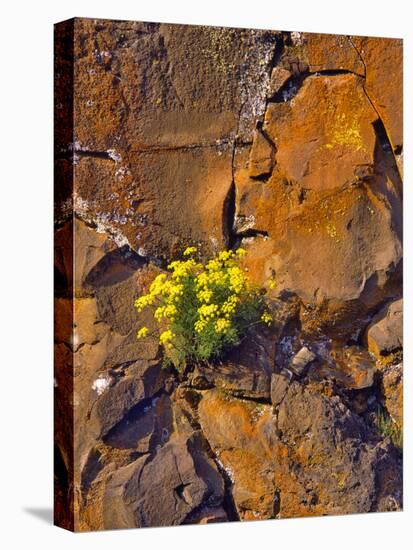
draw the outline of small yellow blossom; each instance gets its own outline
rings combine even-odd
[[[196,252],[197,251],[197,247],[191,246],[193,247],[187,247],[183,253],[184,256],[187,256],[192,254]]]
[[[218,260],[225,262],[232,258],[233,257],[233,253],[230,249],[229,251],[221,251],[218,255]]]
[[[274,289],[278,286],[277,285],[275,278],[272,278],[268,280],[268,286],[270,289]]]
[[[161,334],[159,340],[162,345],[167,345],[175,336],[172,332],[171,330],[167,330],[162,333]]]
[[[272,325],[271,324],[273,320],[273,319],[272,315],[268,312],[264,312],[261,316],[261,320],[268,325]]]
[[[215,331],[218,333],[225,333],[230,328],[231,324],[229,320],[225,318],[218,318],[215,323]]]
[[[198,299],[202,302],[209,303],[211,299],[213,294],[211,290],[206,289],[199,291],[197,294]]]
[[[147,327],[143,327],[138,331],[137,335],[137,339],[143,338],[147,336],[148,332],[149,329]]]
[[[144,308],[148,306],[153,304],[154,298],[151,294],[142,296],[135,300],[135,307],[140,311]]]
[[[214,304],[203,304],[198,308],[198,312],[201,317],[211,318],[214,317],[218,310],[218,305]]]
[[[246,253],[245,249],[241,248],[239,248],[238,250],[237,248],[236,255],[240,258],[245,257]]]

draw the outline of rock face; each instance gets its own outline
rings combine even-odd
[[[55,465],[56,523],[73,530],[93,530],[397,510],[402,508],[402,452],[391,435],[402,430],[402,157],[402,45],[401,40],[84,19],[75,19],[56,26],[55,385]],[[206,257],[217,249],[242,247],[248,250],[244,266],[253,281],[262,287],[273,277],[277,288],[269,291],[273,327],[251,329],[241,344],[215,364],[191,365],[185,376],[163,366],[156,325],[146,311],[138,315],[133,304],[171,260],[195,243]],[[143,326],[150,327],[148,336],[138,341],[135,334]],[[380,410],[388,422],[387,428],[380,425]]]
[[[388,354],[403,347],[403,300],[398,300],[389,304],[374,317],[371,324],[367,330],[367,345],[370,351],[377,356]]]
[[[169,442],[159,450],[153,458],[145,456],[116,471],[107,484],[103,500],[103,511],[105,527],[110,528],[143,527],[181,524],[187,520],[191,514],[203,505],[209,507],[222,504],[223,495],[223,482],[213,462],[196,449],[196,441],[187,439],[181,436]]]

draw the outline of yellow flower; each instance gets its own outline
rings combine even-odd
[[[244,286],[245,282],[245,276],[241,269],[237,266],[236,266],[229,268],[228,271],[230,282],[230,286],[236,293],[240,293]]]
[[[147,336],[148,332],[149,329],[147,327],[143,327],[138,331],[137,335],[137,339],[143,338]]]
[[[171,330],[168,330],[161,333],[159,340],[161,344],[166,345],[175,337]]]
[[[198,308],[198,312],[201,317],[214,317],[216,313],[218,310],[218,305],[214,304],[203,304]]]
[[[218,260],[224,262],[232,258],[233,257],[233,253],[230,249],[229,251],[221,251],[218,255]]]
[[[234,312],[236,308],[237,303],[239,302],[239,298],[235,295],[231,295],[223,304],[221,307],[221,311],[225,314],[229,314]]]
[[[212,297],[212,291],[207,289],[206,289],[199,291],[197,294],[198,299],[202,302],[209,303]]]
[[[192,254],[196,252],[197,251],[197,247],[191,246],[193,247],[187,247],[183,253],[184,256],[187,256]]]
[[[237,248],[236,255],[240,258],[245,257],[246,253],[245,249],[241,248],[239,248],[238,250]]]
[[[268,280],[268,285],[270,289],[274,289],[278,286],[277,285],[275,278],[272,278]]]
[[[154,301],[154,297],[150,295],[144,295],[135,300],[134,306],[140,311],[145,307],[152,305],[153,301]]]
[[[268,325],[269,325],[272,323],[273,319],[272,315],[268,312],[264,312],[261,316],[261,320]]]
[[[229,320],[224,318],[218,318],[215,323],[215,331],[218,333],[224,333],[230,328],[231,324]]]
[[[197,333],[199,333],[203,331],[207,325],[207,321],[204,319],[200,319],[195,322],[194,328]]]

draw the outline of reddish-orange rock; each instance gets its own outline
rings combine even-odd
[[[252,402],[227,397],[215,391],[208,391],[200,403],[199,410],[200,423],[205,436],[233,484],[233,497],[239,514],[242,519],[261,519],[275,517],[274,502],[276,491],[271,465],[271,433],[275,436],[275,427],[272,422],[272,414],[270,405],[260,405]]]
[[[391,144],[394,150],[400,150],[403,144],[403,41],[399,39],[364,37],[353,37],[352,39],[366,67],[366,79],[365,88],[369,97],[382,120]]]
[[[290,68],[296,72],[301,72],[307,70],[311,72],[328,71],[330,70],[335,71],[339,70],[352,72],[360,75],[364,75],[364,66],[360,56],[348,36],[325,34],[291,32],[289,37],[285,51],[282,60],[283,65]]]
[[[375,288],[382,288],[401,259],[400,214],[400,189],[398,176],[385,152],[378,152],[377,138],[373,125],[378,117],[365,94],[362,79],[352,74],[308,77],[294,98],[284,103],[270,103],[267,109],[264,128],[276,147],[275,168],[268,182],[260,185],[246,177],[242,165],[235,176],[236,187],[236,228],[248,226],[253,230],[264,233],[263,237],[245,241],[250,252],[247,266],[255,279],[261,284],[275,272],[280,288],[295,292],[306,301],[336,300],[341,302],[357,299],[362,295],[368,281],[376,277]]]

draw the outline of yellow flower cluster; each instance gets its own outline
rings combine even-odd
[[[175,335],[170,329],[161,333],[160,336],[159,340],[161,344],[171,349],[173,348],[172,341],[174,337],[175,339]]]
[[[227,319],[222,318],[218,318],[215,323],[215,329],[217,333],[225,333],[231,326],[231,322]]]
[[[160,306],[155,310],[154,315],[155,319],[159,321],[163,318],[167,318],[168,319],[173,320],[177,312],[177,307],[173,304],[166,304],[168,305]]]
[[[184,256],[188,256],[196,252],[197,252],[197,247],[193,247],[193,246],[191,247],[187,247],[183,253]]]
[[[261,320],[268,325],[272,325],[271,324],[273,320],[273,319],[272,315],[268,312],[266,310],[261,316]]]
[[[169,273],[162,273],[156,276],[149,288],[148,294],[140,297],[134,303],[139,312],[146,307],[153,307],[153,314],[161,329],[159,341],[166,349],[174,349],[174,355],[185,354],[178,361],[185,362],[187,357],[195,357],[203,349],[201,357],[208,358],[226,345],[236,342],[240,331],[244,331],[246,327],[259,323],[271,324],[272,318],[269,312],[262,309],[262,303],[258,295],[250,284],[246,273],[238,263],[246,253],[244,249],[222,251],[204,264],[197,262],[192,256],[198,248],[190,246],[183,252],[183,256],[189,256],[184,260],[172,261],[167,267]],[[141,327],[136,338],[144,338],[148,333],[148,327]]]
[[[228,298],[223,304],[221,308],[222,313],[227,317],[228,317],[235,312],[236,307],[239,301],[239,300],[238,296],[232,295],[228,297]]]
[[[172,271],[172,278],[178,281],[182,278],[187,277],[193,273],[195,269],[196,270],[202,267],[202,265],[197,263],[194,259],[190,259],[184,262],[180,261],[173,261],[168,265],[168,269]]]
[[[139,339],[143,338],[147,336],[148,332],[149,329],[147,327],[143,327],[138,331],[137,335],[137,339]]]

